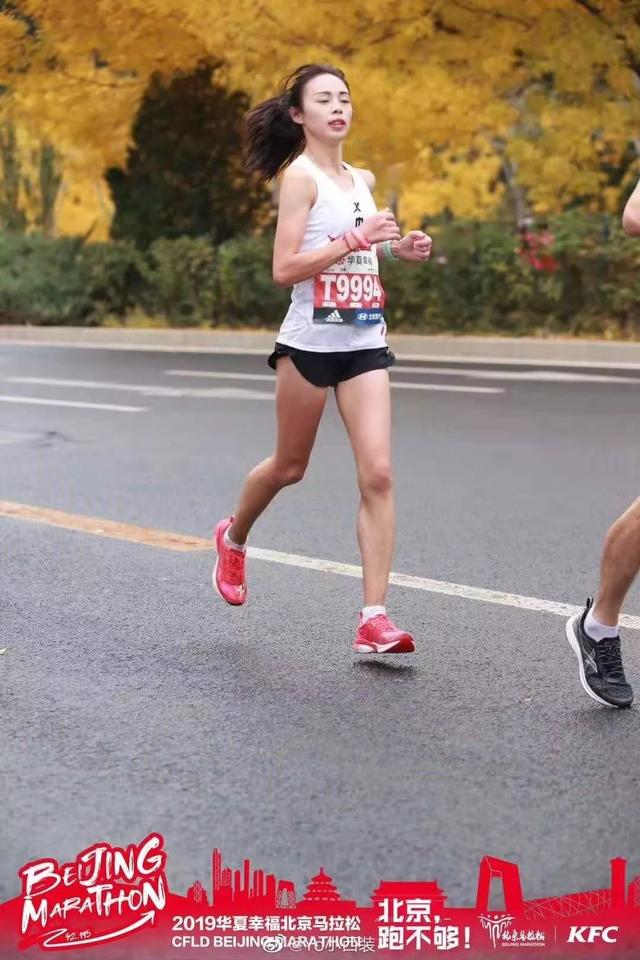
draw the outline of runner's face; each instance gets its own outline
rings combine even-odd
[[[322,74],[315,77],[305,85],[302,96],[303,110],[292,110],[293,119],[303,124],[306,134],[329,143],[344,140],[349,130],[352,117],[352,107],[349,92],[343,81],[331,74]]]

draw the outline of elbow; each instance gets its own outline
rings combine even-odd
[[[291,283],[289,273],[284,266],[279,264],[277,265],[274,263],[272,271],[272,278],[275,284],[280,287],[288,287]]]
[[[629,236],[635,237],[640,236],[640,216],[638,213],[627,210],[625,210],[622,219],[622,227],[624,232]]]

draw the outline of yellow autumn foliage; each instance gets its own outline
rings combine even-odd
[[[61,233],[94,229],[93,238],[107,237],[112,208],[102,179],[105,168],[125,162],[132,124],[151,75],[191,69],[202,57],[224,58],[227,85],[247,90],[254,100],[272,95],[280,78],[301,63],[317,60],[342,66],[350,79],[356,118],[347,159],[375,170],[383,203],[396,193],[405,223],[449,209],[456,215],[484,218],[518,194],[531,212],[548,212],[578,196],[595,209],[614,209],[621,200],[607,179],[606,165],[620,164],[640,131],[640,3],[633,0],[374,0],[341,4],[333,0],[128,0],[15,0],[0,9],[0,121],[17,127],[20,142],[52,143],[61,159],[63,179],[56,207],[56,226]],[[29,174],[33,151],[25,149],[22,168]],[[26,206],[31,223],[35,219],[33,195]]]

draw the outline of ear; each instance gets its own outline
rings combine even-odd
[[[299,125],[302,125],[303,121],[301,112],[298,108],[290,107],[289,110],[289,114],[293,122]]]

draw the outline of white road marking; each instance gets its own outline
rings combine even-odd
[[[142,396],[149,397],[188,397],[202,399],[273,399],[273,393],[242,388],[217,388],[201,389],[147,385],[125,384],[115,382],[14,376],[2,378],[6,381],[14,383],[88,389],[103,389],[138,393]]]
[[[103,518],[72,514],[55,509],[0,500],[0,515],[12,519],[62,528],[94,536],[114,538],[158,549],[176,550],[183,552],[211,552],[215,550],[212,538],[182,534],[114,521]],[[392,572],[389,583],[399,587],[458,597],[465,599],[568,617],[580,612],[582,608],[564,603],[427,578]],[[250,546],[246,550],[250,558],[319,572],[362,579],[362,568],[356,565]],[[623,616],[620,621],[622,626],[633,629],[640,629],[640,616]]]
[[[640,362],[609,361],[599,360],[546,359],[531,357],[512,358],[492,355],[482,356],[471,356],[464,353],[450,354],[416,353],[403,353],[401,347],[395,347],[392,341],[390,346],[399,362],[450,363],[491,366],[522,366],[624,370],[640,370]],[[0,347],[52,347],[74,349],[129,351],[140,352],[189,353],[189,354],[255,356],[266,357],[273,347],[201,346],[173,345],[117,342],[109,343],[84,343],[53,340],[26,340],[0,336]],[[576,350],[581,346],[578,340]],[[274,330],[274,343],[277,334]]]
[[[0,430],[0,445],[16,444],[41,440],[43,435],[40,433],[21,432],[9,430]]]
[[[218,388],[200,389],[184,387],[172,387],[149,385],[126,384],[111,382],[13,376],[3,378],[6,382],[90,389],[107,389],[141,393],[142,396],[189,397],[202,399],[217,398],[242,399],[274,399],[274,393],[238,388]],[[392,382],[390,386],[404,389],[427,390],[442,392],[458,392],[480,394],[500,394],[505,392],[503,388],[460,386],[437,384],[411,383],[400,383]],[[233,375],[232,379],[253,379],[259,376],[269,379],[275,384],[275,378],[267,375],[247,375],[239,373]],[[219,376],[218,372],[212,371],[208,375],[214,379]],[[225,378],[229,375],[224,373]]]
[[[0,402],[31,404],[94,409],[128,413],[135,412],[147,412],[149,408],[143,407],[94,403],[90,402],[70,401],[19,396],[0,395]]]
[[[497,591],[483,588],[392,572],[390,576],[390,584],[401,587],[435,593],[504,606],[511,606],[520,609],[554,614],[566,618],[580,612],[585,608],[565,603]],[[255,547],[247,547],[248,557],[270,562],[361,579],[363,570],[360,566],[264,549]],[[623,615],[620,620],[620,625],[631,629],[640,630],[640,616]]]
[[[414,382],[398,382],[391,378],[391,388],[438,391],[443,392],[455,392],[489,394],[499,394],[505,392],[503,388],[471,387],[467,386],[436,384],[429,384]],[[174,370],[165,370],[165,375],[176,376],[229,379],[268,380],[275,382],[275,375],[210,371]]]
[[[486,387],[478,387],[454,385],[436,384],[412,382],[400,382],[392,378],[390,384],[392,389],[400,389],[430,391],[470,393],[477,394],[502,394],[505,392],[504,388]]]
[[[393,372],[411,374],[422,373],[431,376],[454,376],[478,379],[542,382],[573,383],[610,383],[633,384],[640,386],[640,378],[620,377],[593,374],[543,370],[511,371],[489,370],[470,370],[463,368],[447,368],[424,366],[407,366],[397,365],[392,368]]]
[[[164,374],[170,376],[180,376],[200,378],[233,379],[240,379],[266,381],[275,382],[275,374],[261,374],[238,372],[216,371],[189,370],[179,369],[170,369],[164,371]]]

